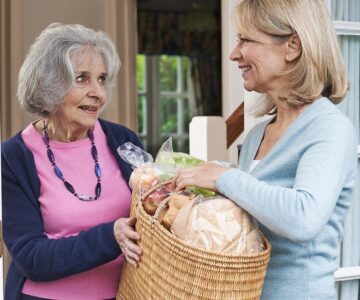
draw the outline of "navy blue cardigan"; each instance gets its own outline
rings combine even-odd
[[[19,132],[18,134],[1,144],[2,166],[2,195],[3,225],[3,238],[12,258],[6,280],[5,295],[6,300],[21,299],[21,291],[26,278],[35,281],[50,281],[88,270],[108,262],[119,256],[121,252],[113,233],[113,222],[98,225],[77,235],[56,240],[47,238],[44,232],[44,226],[38,200],[40,189],[40,184],[33,156],[30,150],[25,145]],[[124,178],[128,182],[132,171],[131,167],[120,158],[116,151],[118,146],[129,141],[136,145],[142,147],[141,143],[135,133],[123,126],[99,119],[102,128],[107,136],[108,145],[116,159]]]

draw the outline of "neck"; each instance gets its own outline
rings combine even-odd
[[[60,122],[60,121],[48,118],[44,119],[44,121],[47,128],[48,134],[50,139],[53,140],[66,143],[81,140],[86,138],[88,129],[82,129],[84,128],[78,129],[76,130],[67,126],[64,122]],[[43,122],[41,122],[41,127],[44,126]]]
[[[309,105],[305,105],[301,107],[297,108],[288,107],[282,103],[276,103],[275,101],[275,105],[277,110],[275,123],[280,126],[286,126],[290,124],[293,120],[297,118],[297,116],[301,114],[301,112]]]
[[[274,123],[280,126],[284,126],[285,127],[288,125],[295,119],[313,102],[320,98],[320,96],[316,98],[311,103],[307,103],[299,107],[292,107],[285,105],[283,101],[282,101],[277,98],[273,99],[273,101],[276,107],[277,112],[276,115],[276,119]]]

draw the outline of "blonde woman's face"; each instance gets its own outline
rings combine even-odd
[[[286,42],[282,43],[281,44],[272,37],[258,31],[253,30],[246,34],[239,33],[237,44],[230,55],[230,59],[238,64],[238,68],[242,71],[242,75],[245,89],[249,91],[255,91],[261,93],[268,93],[270,94],[276,92],[281,88],[283,80],[285,80],[283,73],[285,71],[290,67],[285,58],[286,48]]]
[[[106,88],[105,84],[107,75],[104,62],[100,54],[93,52],[84,53],[83,51],[79,50],[73,55],[72,59],[74,63],[75,77],[75,81],[71,89],[64,99],[53,117],[56,117],[59,121],[58,123],[66,124],[68,131],[73,132],[85,132],[90,128],[94,127],[101,111],[106,101]]]

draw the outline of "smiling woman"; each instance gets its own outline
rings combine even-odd
[[[56,113],[49,115],[46,119],[48,130],[52,131],[51,137],[55,140],[66,142],[73,141],[85,138],[88,129],[94,127],[101,111],[106,101],[106,83],[107,75],[105,65],[102,57],[97,51],[88,47],[77,50],[71,57],[74,64],[75,80],[70,90],[59,105],[57,109]],[[38,122],[34,125],[40,130],[41,124]]]
[[[134,230],[135,219],[129,217],[131,194],[127,182],[133,169],[116,155],[117,147],[126,142],[131,142],[141,147],[141,143],[134,132],[122,126],[99,119],[99,115],[106,102],[108,93],[120,66],[120,61],[113,43],[104,32],[98,32],[80,25],[51,24],[40,35],[30,49],[19,73],[18,98],[24,109],[39,119],[26,127],[23,131],[1,144],[2,166],[2,190],[3,230],[4,240],[12,258],[6,282],[5,299],[115,299],[122,262],[125,258],[136,266],[142,251],[136,244],[140,237]]]
[[[269,240],[272,247],[272,252],[261,297],[264,300],[290,299],[295,300],[336,300],[334,273],[339,267],[339,251],[345,218],[354,195],[357,182],[357,138],[354,125],[335,105],[344,99],[348,91],[347,74],[334,28],[323,0],[240,0],[234,13],[239,41],[230,57],[242,71],[245,89],[264,93],[266,97],[265,107],[258,103],[260,115],[272,114],[272,117],[258,124],[247,134],[240,152],[239,167],[227,169],[211,163],[179,171],[173,183],[178,189],[191,185],[215,190],[233,201],[257,219],[260,229]]]

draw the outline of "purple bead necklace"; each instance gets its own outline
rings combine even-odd
[[[76,192],[74,188],[64,177],[62,172],[58,166],[57,166],[55,161],[55,157],[50,147],[49,141],[49,137],[47,127],[44,120],[44,124],[42,130],[42,137],[47,149],[47,154],[48,158],[54,169],[56,175],[64,184],[67,190],[76,197],[80,200],[85,201],[89,201],[96,200],[100,197],[101,191],[101,170],[100,166],[98,162],[98,154],[94,139],[93,129],[89,129],[87,132],[87,135],[91,142],[91,154],[94,160],[95,164],[95,174],[97,178],[97,183],[95,187],[95,196],[80,195]]]

